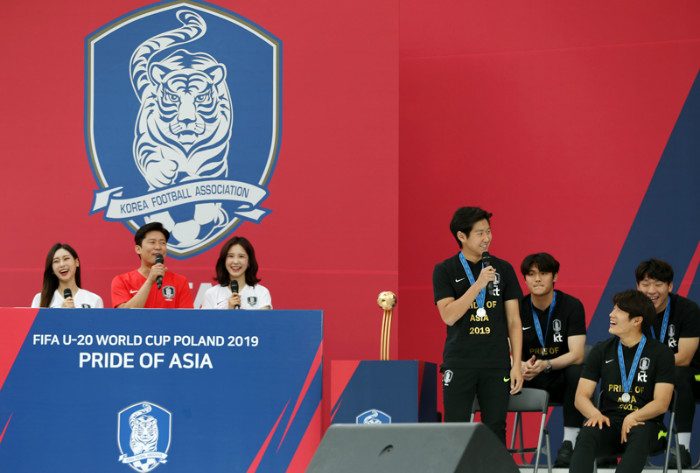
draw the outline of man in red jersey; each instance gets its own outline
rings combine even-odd
[[[183,276],[167,270],[163,262],[167,252],[167,242],[170,235],[160,222],[151,222],[141,227],[135,234],[135,250],[141,261],[140,267],[133,271],[116,276],[113,280],[111,286],[112,306],[116,308],[193,308],[193,299],[188,280]],[[160,255],[161,262],[157,262]]]

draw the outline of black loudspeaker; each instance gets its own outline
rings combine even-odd
[[[518,473],[519,469],[505,447],[489,429],[480,423],[418,423],[414,424],[392,424],[372,425],[334,424],[327,431],[305,473],[466,473]]]

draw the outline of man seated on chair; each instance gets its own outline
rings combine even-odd
[[[614,337],[599,343],[593,348],[582,371],[575,398],[575,406],[587,419],[578,437],[571,462],[570,473],[592,473],[596,457],[622,454],[616,473],[642,473],[648,453],[657,450],[662,446],[663,416],[668,409],[673,395],[674,368],[673,353],[666,345],[646,335],[657,314],[650,300],[639,291],[627,290],[613,296],[614,309],[610,314],[609,331]],[[601,381],[599,406],[595,407],[591,399],[599,379]]]
[[[691,433],[695,408],[695,396],[700,397],[700,383],[695,381],[695,375],[700,375],[700,356],[697,351],[700,334],[700,309],[696,303],[676,294],[672,294],[674,273],[670,264],[656,258],[640,263],[635,272],[637,288],[653,302],[657,316],[656,321],[652,326],[652,337],[669,346],[674,353],[676,370],[675,387],[677,395],[676,408],[681,461],[682,468],[691,468],[691,456],[689,452]],[[676,468],[677,459],[674,454],[669,463],[671,468]]]
[[[547,253],[536,253],[526,257],[520,266],[530,293],[520,300],[520,311],[523,329],[522,371],[525,381],[523,386],[547,390],[552,401],[563,403],[564,431],[563,441],[554,466],[568,468],[577,436],[584,421],[583,415],[574,407],[574,399],[583,361],[586,338],[586,324],[583,304],[578,299],[559,290],[554,290],[554,284],[557,279],[560,265],[554,257]]]

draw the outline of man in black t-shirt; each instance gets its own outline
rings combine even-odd
[[[522,332],[517,301],[522,295],[514,270],[508,262],[495,257],[485,257],[491,241],[490,213],[476,207],[462,207],[456,211],[449,227],[461,249],[459,253],[436,265],[433,274],[434,299],[442,319],[448,327],[442,363],[445,422],[469,422],[474,395],[479,401],[483,423],[505,443],[506,413],[509,395],[519,392],[522,386],[521,360]],[[512,365],[509,353],[512,347]]]
[[[570,473],[592,473],[595,458],[623,452],[616,473],[642,473],[648,453],[660,447],[660,433],[663,429],[663,415],[668,409],[673,393],[674,370],[673,353],[669,348],[658,341],[644,336],[655,317],[654,307],[648,298],[637,290],[627,290],[613,296],[614,308],[610,315],[609,331],[614,337],[599,343],[592,349],[584,366],[575,397],[575,406],[588,419],[578,437],[571,462]],[[600,405],[595,406],[590,399],[600,379]]]
[[[700,395],[700,383],[695,381],[695,375],[700,375],[700,363],[697,350],[700,337],[700,310],[697,304],[676,294],[672,294],[674,273],[670,264],[657,259],[652,259],[640,263],[635,272],[637,288],[653,302],[657,316],[652,328],[652,336],[672,349],[674,355],[676,370],[675,387],[677,395],[676,405],[678,433],[682,468],[689,468],[692,462],[689,450],[693,420],[695,411],[695,397]],[[675,469],[677,460],[674,455],[670,460],[670,467]]]
[[[536,253],[526,257],[520,266],[530,293],[520,301],[520,313],[523,331],[522,369],[524,378],[524,387],[544,389],[550,393],[550,400],[562,403],[564,418],[564,432],[563,441],[555,462],[555,467],[568,467],[578,434],[584,421],[583,417],[574,405],[575,394],[581,372],[586,340],[586,324],[583,304],[576,298],[554,288],[554,284],[557,279],[560,266],[558,261],[548,253]]]

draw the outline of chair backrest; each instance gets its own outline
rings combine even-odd
[[[548,406],[549,398],[549,394],[546,390],[531,388],[523,388],[520,393],[510,396],[507,409],[510,412],[541,412],[546,413]],[[472,412],[481,411],[480,407],[477,399],[475,396]]]
[[[549,399],[549,394],[546,390],[531,388],[523,388],[519,394],[511,395],[508,405],[508,411],[531,412],[547,412]]]

